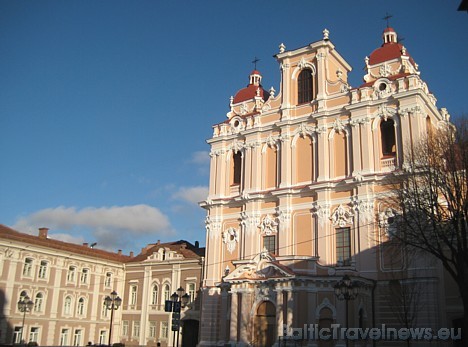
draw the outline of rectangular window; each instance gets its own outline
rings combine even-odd
[[[83,284],[87,284],[88,282],[89,269],[82,269],[81,278],[81,283]]]
[[[169,331],[168,326],[168,322],[161,322],[160,335],[161,338],[163,339],[167,339],[168,337],[168,333]]]
[[[187,288],[187,292],[190,297],[190,301],[192,304],[195,300],[195,283],[189,283]]]
[[[23,276],[30,277],[32,276],[32,271],[33,259],[30,258],[26,258],[24,262],[23,271]]]
[[[264,236],[263,239],[263,245],[266,250],[270,253],[272,253],[276,254],[276,236],[274,235],[270,235],[268,236]]]
[[[139,337],[140,333],[140,321],[134,321],[133,324],[133,328],[132,337]]]
[[[67,274],[67,282],[75,283],[76,273],[76,267],[74,266],[69,266],[69,268]]]
[[[136,285],[132,285],[130,288],[130,292],[129,305],[136,305],[137,299],[137,291],[138,287]]]
[[[337,263],[346,266],[350,266],[351,253],[350,230],[349,226],[345,228],[336,228],[336,245]]]
[[[99,343],[100,345],[104,345],[108,343],[107,336],[107,331],[105,330],[101,330],[99,336]]]
[[[150,321],[149,324],[149,337],[151,338],[155,338],[156,336],[156,322],[152,321]]]
[[[63,329],[61,330],[60,339],[60,346],[67,346],[69,343],[69,329]]]
[[[74,335],[73,342],[73,346],[81,346],[82,344],[83,334],[83,330],[81,329],[76,329]]]
[[[21,342],[22,337],[20,336],[22,335],[21,332],[22,328],[17,326],[14,327],[13,338],[13,343],[16,344],[20,344]]]
[[[105,287],[107,288],[111,288],[112,280],[112,273],[108,272],[109,273],[106,273],[105,283]]]
[[[127,320],[123,320],[125,321],[122,321],[122,335],[124,336],[128,336],[128,334],[129,322]]]
[[[38,278],[43,279],[45,279],[47,276],[47,272],[48,262],[46,261],[41,261],[40,264],[38,276]]]
[[[39,334],[39,327],[31,327],[30,330],[29,338],[29,342],[35,342],[37,343],[39,339],[38,340]]]

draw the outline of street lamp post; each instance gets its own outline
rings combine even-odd
[[[34,302],[30,299],[28,295],[26,295],[19,300],[17,304],[18,306],[18,310],[23,313],[22,325],[21,330],[20,338],[19,340],[21,344],[23,337],[23,333],[25,322],[25,317],[27,312],[31,312],[33,308],[34,304]]]
[[[190,295],[188,295],[182,287],[178,287],[177,292],[175,292],[171,295],[171,299],[173,303],[173,326],[172,331],[173,329],[173,334],[174,342],[177,341],[175,346],[179,347],[179,339],[180,317],[180,308],[186,306],[190,301]],[[177,340],[174,338],[177,336]],[[176,334],[177,331],[177,335]]]
[[[348,275],[345,275],[339,282],[335,284],[334,288],[335,294],[339,300],[346,300],[346,329],[349,329],[348,310],[348,301],[353,300],[357,297],[359,290],[359,285],[356,281],[352,281]],[[346,346],[349,347],[349,341],[346,335]]]
[[[117,292],[113,291],[110,294],[110,296],[106,296],[104,300],[104,306],[105,304],[107,310],[111,310],[110,324],[109,333],[108,344],[110,347],[111,343],[112,333],[113,315],[114,311],[118,309],[121,306],[122,300],[117,294]]]

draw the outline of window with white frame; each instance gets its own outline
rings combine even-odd
[[[83,298],[79,298],[77,308],[77,315],[79,316],[83,316],[85,312],[85,299]]]
[[[105,330],[100,330],[99,339],[99,343],[100,345],[104,345],[108,342],[107,337],[107,331]]]
[[[129,305],[136,305],[137,301],[137,292],[138,288],[137,285],[131,285],[130,288]]]
[[[72,308],[72,300],[71,296],[66,296],[64,300],[64,309],[63,311],[64,315],[71,315],[72,313],[71,306]]]
[[[105,279],[105,283],[104,284],[106,288],[111,288],[112,284],[112,274],[111,272],[107,272],[106,275]]]
[[[122,321],[122,335],[124,336],[128,336],[129,322],[127,320],[123,320],[125,321]]]
[[[187,288],[187,292],[190,297],[190,302],[193,303],[195,299],[196,287],[195,283],[188,283]]]
[[[133,325],[132,337],[139,337],[140,333],[140,321],[135,321],[134,320]]]
[[[105,303],[103,303],[101,314],[101,315],[103,318],[107,318],[108,316],[108,311],[109,311]]]
[[[29,342],[35,342],[37,343],[39,339],[39,327],[31,327],[30,330],[29,338]]]
[[[152,287],[152,294],[151,301],[151,305],[157,305],[158,303],[158,293],[159,289],[157,284],[154,284]]]
[[[32,276],[32,272],[33,260],[32,258],[26,258],[23,265],[23,276],[27,277],[31,277]]]
[[[80,346],[82,345],[83,335],[83,330],[81,329],[75,329],[73,340],[73,346]]]
[[[64,329],[61,329],[60,340],[59,345],[61,346],[65,346],[69,345],[69,340],[70,330],[66,328],[62,328]]]
[[[43,259],[40,263],[38,275],[38,278],[42,279],[46,279],[47,278],[48,262],[44,260]]]
[[[89,279],[88,280],[89,274],[89,269],[85,268],[83,268],[81,274],[81,278],[80,280],[82,284],[87,284]]]
[[[74,266],[69,266],[67,274],[67,282],[71,283],[75,283],[76,277],[77,268]]]
[[[169,331],[168,322],[166,321],[162,322],[161,321],[160,331],[160,335],[161,339],[167,339],[168,337],[168,333]]]
[[[169,284],[165,284],[164,287],[164,302],[168,300],[170,300],[170,295],[171,295],[170,291],[170,287]]]
[[[37,293],[35,297],[33,310],[36,312],[41,312],[43,311],[43,307],[44,295],[41,293]]]
[[[22,328],[23,327],[17,326],[14,327],[13,338],[13,342],[14,344],[18,344],[22,343],[21,340],[22,332],[21,334]]]
[[[151,338],[155,338],[156,336],[156,322],[154,321],[150,321],[149,324],[149,337]]]

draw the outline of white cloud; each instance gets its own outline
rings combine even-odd
[[[210,159],[209,152],[207,151],[197,151],[193,153],[192,152],[192,157],[190,161],[190,162],[194,163],[198,165],[207,165],[210,163]]]
[[[44,209],[20,218],[13,227],[17,230],[35,234],[38,227],[47,227],[52,230],[73,231],[73,235],[64,233],[50,234],[50,237],[68,242],[81,243],[83,239],[81,233],[82,229],[88,230],[101,248],[126,247],[129,240],[137,236],[150,236],[167,235],[173,233],[168,217],[155,207],[141,204],[132,206],[90,207],[79,209],[72,207],[60,207]]]
[[[188,202],[192,204],[199,204],[197,203],[206,199],[208,195],[208,187],[204,186],[196,186],[194,187],[181,187],[177,192],[172,195],[172,198],[182,200]]]

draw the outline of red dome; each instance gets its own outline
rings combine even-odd
[[[395,31],[392,27],[388,27],[384,29],[384,33],[389,32],[395,32]]]
[[[402,50],[403,46],[398,43],[386,43],[379,48],[373,51],[369,57],[369,64],[374,65],[386,61],[398,58],[402,56]]]
[[[269,98],[269,94],[260,84],[259,86],[252,84],[251,84],[244,88],[238,91],[234,97],[233,102],[234,104],[249,100],[251,100],[255,97],[257,96],[257,91],[259,88],[259,96],[265,101]]]

